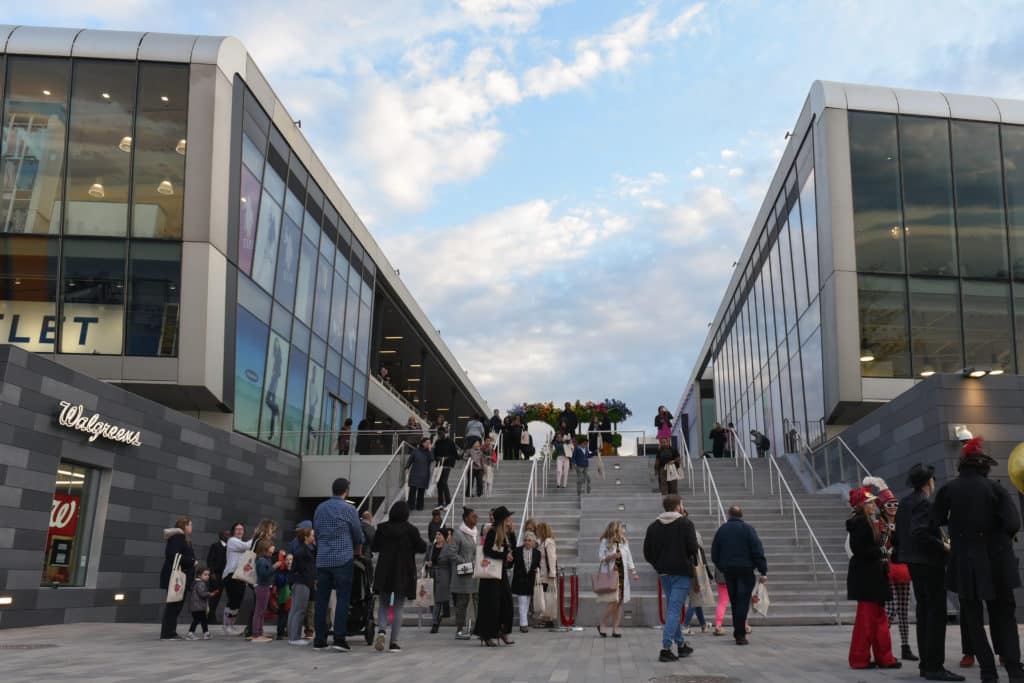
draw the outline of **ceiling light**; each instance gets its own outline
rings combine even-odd
[[[408,378],[407,382],[419,382],[422,380],[419,378]]]
[[[966,377],[977,378],[981,378],[988,374],[988,371],[983,369],[976,369],[973,367],[969,367],[962,370],[962,374]]]
[[[418,368],[422,367],[421,364],[410,364],[409,367],[412,368]]]
[[[126,597],[124,593],[116,593],[114,596],[114,600],[117,601],[124,601]]]
[[[403,390],[402,393],[410,393],[415,394],[417,390],[415,389],[405,389],[407,390]]]
[[[175,150],[177,154],[181,155],[185,155],[187,142],[186,139],[180,139],[175,146]]]
[[[71,476],[73,472],[66,470],[58,469],[58,474],[59,474],[67,476]]]
[[[930,369],[929,369],[922,371],[920,374],[921,377],[926,378],[935,375],[935,371]]]
[[[105,92],[101,94],[102,98],[109,100],[111,96],[110,95],[110,94]]]
[[[397,340],[401,340],[404,338],[401,336],[386,336],[385,335],[384,340],[392,341]]]
[[[440,407],[436,409],[439,412],[448,412],[449,410],[448,408]]]
[[[165,95],[161,95],[163,96],[160,96],[160,100],[163,102],[169,102],[169,97]]]
[[[379,351],[379,354],[395,354],[398,352],[395,350],[385,350],[383,349]]]
[[[0,606],[9,606],[13,604],[13,596],[0,596]]]
[[[1004,370],[1000,368],[996,368],[988,372],[989,377],[990,376],[996,376],[1004,374]]]
[[[49,96],[51,95],[51,91],[47,89],[43,89],[41,93],[45,96]]]
[[[131,151],[133,140],[131,136],[123,136],[118,145],[118,148],[122,151],[127,153]]]
[[[870,351],[866,350],[861,352],[860,358],[860,362],[865,363],[873,362],[875,359],[875,355]]]
[[[99,177],[89,188],[88,191],[88,195],[95,198],[100,199],[105,198],[105,192],[104,187],[101,182]]]
[[[16,286],[21,284],[21,279],[16,277],[14,281],[14,283]]]
[[[172,183],[167,179],[163,179],[159,184],[156,191],[160,194],[165,195],[173,195],[174,191]]]
[[[458,416],[457,419],[464,419],[468,420],[469,418],[469,416]]]

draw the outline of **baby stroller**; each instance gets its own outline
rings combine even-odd
[[[374,615],[373,572],[372,559],[360,556],[355,558],[354,563],[353,582],[347,624],[347,631],[349,635],[364,635],[367,645],[371,644],[375,636],[374,621]]]

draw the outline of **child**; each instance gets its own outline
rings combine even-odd
[[[278,551],[279,560],[275,565],[276,572],[275,577],[277,618],[276,627],[276,640],[283,640],[287,639],[287,624],[291,602],[291,587],[288,580],[293,561],[293,554],[287,554],[283,551]]]
[[[451,542],[452,528],[443,528],[436,533],[433,544],[430,548],[428,567],[434,580],[434,596],[435,602],[432,614],[431,634],[438,633],[441,620],[446,614],[451,596],[450,586],[453,567],[452,562],[441,560],[441,554],[446,546]]]
[[[521,633],[528,633],[528,614],[530,601],[533,594],[536,581],[536,575],[541,563],[541,552],[535,548],[536,537],[533,531],[525,531],[523,541],[523,545],[513,551],[514,558],[513,565],[513,576],[511,586],[511,591],[518,599],[519,624]]]
[[[294,549],[289,579],[291,583],[292,598],[291,607],[288,618],[288,632],[289,644],[300,646],[308,645],[310,640],[301,638],[310,594],[314,586],[316,569],[313,548],[315,544],[315,536],[312,528],[299,528],[296,533],[296,538],[299,542]]]
[[[189,595],[189,609],[192,614],[192,622],[186,637],[188,640],[211,639],[208,627],[208,603],[211,593],[209,588],[210,572],[208,568],[200,566],[192,585]],[[200,638],[195,633],[196,625],[201,625],[203,634]]]
[[[268,539],[261,539],[256,546],[256,566],[257,582],[255,588],[255,600],[253,618],[252,642],[269,642],[274,639],[264,635],[263,630],[266,611],[271,591],[275,578],[275,565],[271,560],[276,550],[274,544]]]

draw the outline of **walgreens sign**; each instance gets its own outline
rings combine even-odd
[[[66,401],[60,401],[61,410],[58,416],[58,422],[61,426],[90,434],[89,442],[93,442],[101,437],[113,441],[137,447],[142,445],[141,438],[141,432],[124,428],[104,421],[98,413],[86,416],[83,405],[74,405]]]

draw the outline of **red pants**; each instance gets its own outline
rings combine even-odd
[[[884,603],[858,601],[856,614],[849,654],[849,664],[852,669],[866,669],[872,662],[871,654],[874,653],[874,662],[883,666],[890,665],[896,662],[892,652],[889,622]]]

